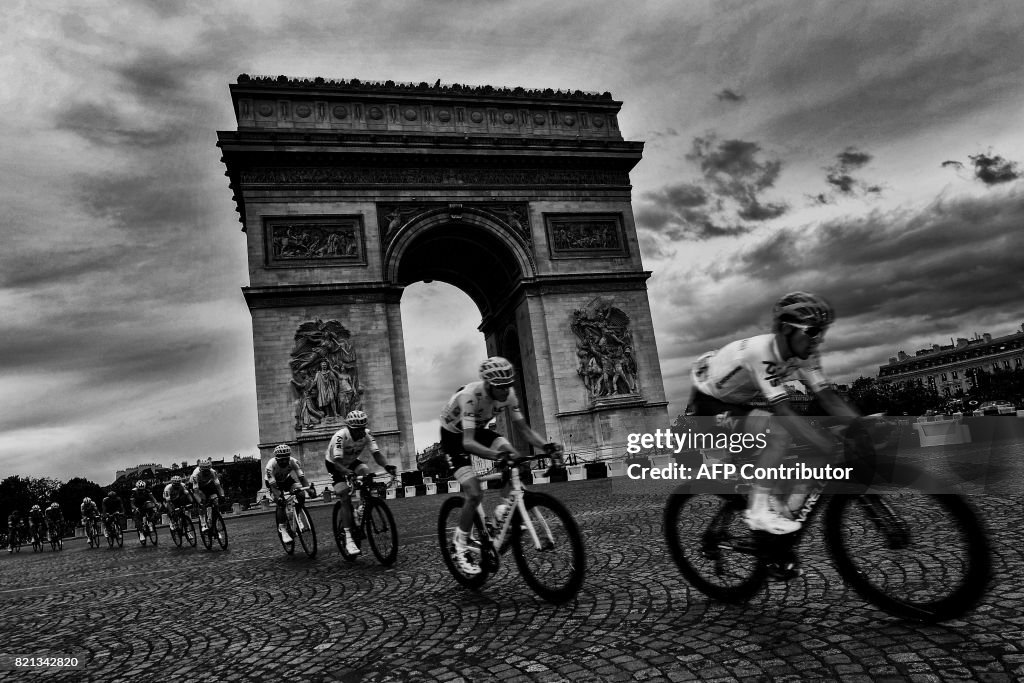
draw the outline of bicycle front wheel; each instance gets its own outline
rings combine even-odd
[[[213,533],[215,533],[219,545],[222,550],[226,550],[228,546],[228,537],[226,529],[226,525],[222,515],[219,510],[216,510],[213,515]]]
[[[398,534],[393,515],[386,503],[375,497],[369,497],[366,502],[366,509],[363,521],[363,528],[372,551],[382,565],[389,566],[396,561],[398,549]]]
[[[280,531],[278,528],[276,513],[274,518],[275,534],[276,532],[286,554],[290,555],[294,554],[295,546],[294,532],[292,530],[294,527],[294,521],[293,517],[287,509],[285,513],[286,522],[288,522],[285,527],[291,527],[289,530],[290,540],[286,542]]]
[[[962,616],[975,606],[985,592],[991,577],[991,553],[984,527],[970,505],[961,496],[928,494],[910,488],[882,495],[833,496],[826,513],[826,538],[839,572],[863,598],[895,616],[932,623]]]
[[[206,523],[204,529],[201,528],[200,533],[201,539],[205,548],[209,550],[212,549],[214,531],[213,526],[210,521],[210,516],[205,509],[202,514]]]
[[[585,572],[585,553],[581,534],[570,512],[556,499],[548,495],[539,493],[526,493],[523,501],[528,514],[525,521],[517,508],[511,523],[511,544],[516,563],[527,585],[546,601],[557,603],[567,602],[576,595],[583,583]]]
[[[317,550],[317,539],[315,529],[311,519],[307,511],[304,507],[297,507],[295,511],[295,532],[302,547],[309,558],[315,557]]]
[[[716,600],[735,603],[747,601],[762,587],[767,577],[766,567],[757,554],[752,535],[744,520],[745,500],[739,496],[725,498],[715,494],[693,493],[672,493],[668,499],[664,513],[663,523],[666,540],[671,556],[687,581],[697,589]]]
[[[484,585],[491,573],[491,563],[483,561],[481,556],[484,550],[478,545],[467,551],[475,554],[474,560],[480,571],[475,574],[464,573],[455,561],[454,535],[458,528],[465,500],[462,496],[453,496],[444,501],[440,511],[438,522],[438,538],[444,562],[449,571],[459,584],[472,589],[477,589]],[[486,537],[487,533],[481,524],[478,517],[474,516],[474,523],[471,535],[477,538],[471,540],[471,544]],[[493,552],[488,539],[487,545],[488,551]]]
[[[115,539],[117,544],[119,548],[123,548],[123,531],[119,523],[115,523],[114,527]]]

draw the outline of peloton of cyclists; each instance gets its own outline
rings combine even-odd
[[[208,504],[217,505],[218,498],[224,498],[224,491],[217,472],[212,467],[212,459],[201,460],[188,478],[194,495],[201,510]],[[201,531],[207,531],[206,514],[200,514]]]
[[[296,490],[296,501],[301,505],[305,502],[305,493],[301,487],[310,487],[298,461],[291,456],[291,448],[286,444],[279,444],[274,451],[274,457],[269,460],[265,469],[265,483],[273,498],[277,507],[276,512],[276,519],[280,536],[285,543],[289,543],[293,540],[287,530],[284,506],[284,494]]]
[[[837,443],[831,434],[798,417],[789,400],[784,382],[794,380],[803,382],[829,415],[855,418],[860,414],[839,397],[822,371],[818,348],[835,317],[833,308],[824,298],[798,290],[784,295],[774,304],[772,332],[732,342],[718,350],[704,354],[694,363],[691,374],[694,390],[691,402],[696,416],[717,416],[720,424],[732,420],[736,432],[766,434],[767,446],[757,455],[757,468],[772,468],[781,465],[794,437],[809,443],[820,454],[830,458]],[[785,501],[776,500],[769,481],[757,481],[753,485],[745,517],[750,528],[776,534],[788,534],[800,529],[800,523],[793,519],[790,510],[801,503],[807,491],[807,483],[797,484]],[[748,403],[762,397],[768,401],[770,410],[755,409]]]
[[[347,552],[353,555],[359,554],[360,550],[354,541],[352,533],[353,521],[353,511],[346,478],[351,474],[361,476],[370,475],[370,467],[359,458],[363,453],[370,452],[376,463],[385,469],[392,477],[396,474],[397,468],[388,464],[387,460],[380,450],[372,434],[368,429],[368,418],[366,412],[359,410],[352,410],[346,417],[346,426],[337,431],[330,440],[326,451],[325,460],[326,469],[332,476],[334,492],[339,496],[341,522],[344,529]]]
[[[549,442],[530,427],[520,411],[518,399],[512,386],[515,380],[515,372],[511,363],[503,357],[495,356],[484,360],[479,369],[479,380],[459,388],[446,404],[441,415],[441,445],[456,478],[460,483],[466,498],[454,539],[455,559],[461,572],[472,576],[480,572],[475,553],[467,538],[483,496],[481,484],[473,469],[471,455],[494,461],[517,458],[519,454],[507,439],[486,427],[490,420],[507,410],[518,433],[532,446],[543,449],[553,460],[556,467],[561,464],[561,449],[557,444]],[[509,487],[502,491],[502,505],[507,511]]]
[[[140,545],[145,545],[145,536],[143,532],[143,519],[144,515],[151,515],[158,507],[158,502],[144,480],[137,481],[129,499],[130,506],[133,514],[136,531],[138,533]]]

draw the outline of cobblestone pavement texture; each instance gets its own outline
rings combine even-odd
[[[841,582],[817,533],[801,546],[805,574],[787,584],[773,583],[742,607],[716,603],[688,586],[669,557],[660,526],[667,486],[616,479],[552,484],[537,488],[559,497],[572,510],[585,536],[589,573],[576,601],[557,607],[541,601],[525,586],[510,558],[478,593],[457,586],[442,564],[436,539],[436,515],[444,495],[390,501],[402,536],[398,563],[385,569],[368,555],[351,564],[342,559],[330,538],[330,505],[311,508],[321,543],[318,557],[285,556],[268,514],[228,517],[229,550],[176,549],[162,526],[159,547],[140,547],[134,534],[127,534],[124,549],[88,549],[84,540],[69,541],[62,552],[3,554],[0,560],[1,653],[9,669],[10,655],[78,655],[84,668],[73,671],[0,671],[0,680],[125,681],[173,680],[194,681],[300,680],[307,681],[547,681],[822,680],[999,681],[1024,679],[1024,551],[1020,542],[1022,485],[1017,469],[983,485],[984,494],[971,497],[993,534],[996,579],[981,605],[963,620],[928,626],[897,620],[868,604]],[[961,450],[960,468],[982,450]]]

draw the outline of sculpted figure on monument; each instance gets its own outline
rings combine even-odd
[[[573,312],[570,326],[577,337],[578,372],[592,399],[621,395],[632,395],[638,392],[636,361],[633,352],[633,344],[628,315],[603,300],[597,300],[586,309],[578,309]]]
[[[295,403],[295,427],[297,431],[327,427],[325,423],[336,422],[351,410],[361,408],[361,396],[363,391],[358,382],[357,355],[348,330],[336,320],[324,321],[318,320],[301,324],[295,334],[295,345],[291,354],[290,366],[293,374],[291,383],[298,396]]]

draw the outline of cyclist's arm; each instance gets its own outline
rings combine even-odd
[[[387,468],[389,465],[387,458],[384,456],[380,450],[375,450],[372,452],[372,456],[377,464],[382,467]]]
[[[805,441],[821,453],[827,456],[833,452],[836,442],[830,435],[812,426],[810,421],[796,413],[788,399],[783,399],[772,404],[772,409],[785,429],[795,438]]]
[[[525,419],[513,419],[513,424],[518,433],[524,438],[533,446],[537,448],[543,448],[547,441],[529,426]],[[515,415],[520,413],[512,413]]]

